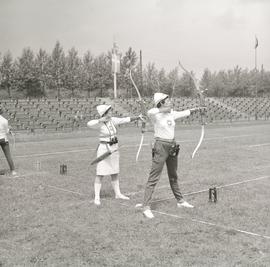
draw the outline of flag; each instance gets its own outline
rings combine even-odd
[[[119,50],[117,45],[115,41],[113,44],[112,55],[112,72],[115,73],[120,73],[120,57],[118,51]]]
[[[255,50],[258,46],[258,39],[255,35]]]
[[[112,55],[112,72],[115,73],[120,73],[120,56],[118,54],[114,53]]]

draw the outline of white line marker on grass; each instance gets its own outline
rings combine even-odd
[[[1,175],[2,178],[7,179],[14,179],[12,180],[21,179],[25,179],[26,175],[13,175],[15,176],[11,175],[6,176],[2,175],[4,176]]]
[[[164,212],[153,210],[151,210],[155,213],[156,213],[167,216],[172,217],[179,219],[188,220],[193,222],[202,224],[212,226],[219,228],[221,228],[227,230],[231,230],[236,232],[253,236],[260,237],[265,239],[269,239],[270,241],[270,236],[264,235],[259,234],[248,231],[243,230],[226,226],[213,223],[202,220],[196,219],[192,219],[181,217],[177,215]]]
[[[84,196],[89,196],[86,194],[80,193],[78,192],[65,189],[64,189],[60,187],[49,185],[44,184],[43,186],[55,189],[61,191],[74,194]]]
[[[189,218],[183,217],[173,214],[155,210],[152,210],[152,212],[166,216],[184,220],[192,221],[193,222],[202,224],[215,227],[217,228],[221,228],[227,230],[229,230],[244,234],[254,236],[259,237],[270,240],[270,236],[264,235],[259,234],[248,231],[242,230],[237,228],[233,228],[231,227],[218,224],[206,221],[199,219]],[[124,203],[118,203],[123,206],[130,207],[130,206]]]
[[[270,145],[270,143],[263,143],[263,144],[249,145],[250,148],[255,147],[268,146]]]
[[[3,177],[2,178],[15,180],[18,179],[25,179],[29,176],[33,176],[43,174],[47,172],[38,171],[40,172],[31,172],[24,174],[17,174],[13,176],[14,175],[3,175]]]
[[[25,158],[39,156],[47,156],[61,154],[71,153],[82,152],[86,152],[91,151],[96,149],[82,149],[80,150],[72,150],[60,151],[44,153],[37,154],[21,155],[14,156],[17,158]]]
[[[127,195],[132,196],[140,193],[144,193],[145,189],[142,189],[142,190],[131,192],[125,193],[125,195]],[[155,190],[158,190],[166,188],[170,188],[170,186],[168,185],[161,185],[163,186],[156,187]],[[191,181],[182,181],[184,182],[179,182],[180,185],[187,184],[187,183],[191,183]]]

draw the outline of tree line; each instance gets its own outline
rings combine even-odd
[[[36,55],[31,48],[24,48],[21,55],[15,59],[9,51],[4,54],[0,54],[0,92],[1,98],[50,97],[113,97],[113,78],[111,64],[112,50],[102,54],[95,56],[89,51],[85,52],[81,58],[78,52],[74,47],[65,52],[58,40],[50,54],[41,48]],[[174,96],[191,96],[195,93],[194,84],[187,74],[179,71],[177,67],[167,73],[164,68],[158,69],[153,62],[147,63],[142,70],[137,53],[130,47],[126,52],[120,55],[121,66],[120,71],[117,75],[117,87],[118,95],[125,98],[136,97],[136,93],[132,85],[129,75],[129,70],[132,69],[132,75],[141,92],[142,96],[152,96],[154,92],[161,91]],[[212,72],[206,67],[200,81],[200,86],[207,96],[218,97],[245,97],[270,96],[270,72],[265,70],[263,66],[258,70],[254,69],[250,70],[237,66],[230,70],[223,70]]]

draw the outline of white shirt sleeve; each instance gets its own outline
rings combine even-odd
[[[173,116],[175,120],[181,118],[189,116],[191,114],[190,110],[186,110],[182,111],[175,111],[171,112],[173,113]]]
[[[9,129],[8,122],[5,118],[0,115],[0,138],[5,138],[7,141],[7,134],[9,133]]]
[[[147,112],[149,116],[153,116],[159,113],[159,109],[157,108],[153,108],[151,109]]]
[[[113,117],[111,118],[114,125],[118,125],[128,123],[130,122],[130,117],[119,118],[117,117]]]
[[[160,113],[159,109],[157,108],[153,108],[149,110],[148,110],[147,114],[151,121],[155,121],[156,119],[156,115]]]
[[[96,120],[92,120],[88,121],[87,125],[89,128],[98,129],[100,128],[100,123],[98,119],[94,119]]]
[[[9,128],[8,121],[6,121],[4,128],[5,128],[6,134],[10,133],[9,132]]]

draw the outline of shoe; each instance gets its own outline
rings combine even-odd
[[[17,172],[13,171],[11,171],[10,174],[13,178],[15,178],[19,177]]]
[[[186,201],[183,200],[183,201],[177,203],[178,208],[179,207],[194,208],[194,206],[190,204]]]
[[[120,199],[129,200],[130,198],[122,194],[115,196],[116,199]]]
[[[143,211],[143,215],[147,218],[150,219],[154,218],[154,216],[151,210],[149,209],[147,209]]]
[[[102,204],[101,203],[99,199],[95,199],[94,202],[94,204],[98,206]]]

